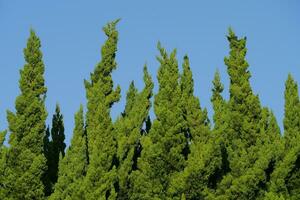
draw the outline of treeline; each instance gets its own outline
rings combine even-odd
[[[41,43],[35,32],[31,31],[24,53],[26,63],[20,73],[21,77],[19,81],[20,93],[15,102],[15,112],[7,111],[8,130],[0,133],[0,199],[17,200],[49,199],[54,200],[94,200],[133,199],[137,200],[196,199],[263,199],[267,200],[286,199],[300,199],[300,107],[297,82],[289,74],[285,86],[285,100],[284,133],[281,133],[273,112],[268,108],[261,105],[258,95],[254,94],[249,81],[251,76],[248,63],[245,58],[247,51],[245,37],[240,38],[230,29],[227,37],[230,48],[229,54],[224,60],[230,80],[229,99],[223,99],[223,86],[220,75],[217,71],[212,84],[211,102],[214,110],[213,121],[208,118],[206,109],[201,107],[199,98],[194,95],[194,83],[188,56],[183,57],[182,73],[180,73],[175,50],[168,52],[158,43],[158,57],[159,67],[157,75],[159,86],[158,92],[153,96],[154,82],[144,65],[144,88],[140,91],[131,83],[127,92],[125,109],[113,123],[110,115],[111,107],[120,100],[120,86],[114,87],[111,72],[117,68],[116,57],[118,38],[116,27],[118,20],[106,24],[103,30],[107,38],[101,50],[101,60],[96,66],[89,79],[84,81],[87,101],[85,114],[82,104],[75,116],[75,125],[70,146],[65,150],[63,116],[57,104],[51,127],[46,127],[47,112],[45,106],[45,101],[47,89],[44,80],[44,66],[40,49]],[[150,120],[149,113],[153,101],[155,119]],[[9,135],[8,145],[4,145],[7,131]]]

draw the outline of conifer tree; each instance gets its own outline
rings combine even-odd
[[[300,162],[300,145],[297,145],[289,150],[284,157],[278,164],[272,174],[269,191],[269,193],[267,194],[275,196],[278,198],[280,197],[284,197],[284,199],[299,199],[300,197],[300,190],[299,192],[300,184],[299,178],[300,176],[299,170]]]
[[[185,56],[183,66],[183,74],[181,78],[181,84],[183,99],[183,105],[187,106],[182,110],[186,111],[187,126],[190,131],[196,135],[196,139],[193,140],[190,146],[191,152],[188,157],[187,165],[185,169],[177,178],[173,180],[171,189],[173,194],[179,193],[177,194],[183,193],[185,199],[203,199],[208,198],[209,191],[217,188],[216,184],[221,178],[220,174],[222,169],[222,162],[221,151],[218,139],[213,136],[209,131],[208,122],[205,110],[201,111],[198,98],[193,96],[193,88],[194,86],[192,76],[189,65],[188,58]],[[222,83],[221,85],[218,73],[215,82],[216,92],[213,97],[219,103],[224,103],[220,93],[222,92],[223,88]],[[216,115],[224,114],[223,108],[219,104]],[[223,113],[218,113],[221,109]]]
[[[48,196],[53,192],[53,187],[56,182],[57,182],[58,172],[58,166],[60,154],[64,157],[66,144],[64,143],[65,137],[64,130],[63,115],[61,114],[59,105],[57,104],[56,106],[55,113],[53,116],[52,121],[51,136],[51,140],[49,143],[49,139],[45,138],[44,142],[45,150],[44,148],[46,159],[47,157],[47,164],[48,168],[46,174],[45,194]],[[47,128],[46,137],[49,137],[49,128]]]
[[[296,144],[292,144],[296,142],[297,142],[298,135],[300,135],[300,106],[298,90],[298,86],[291,75],[292,74],[289,74],[285,84],[285,104],[284,125],[284,135],[286,147],[288,149],[294,146]]]
[[[175,179],[173,179],[172,186],[172,193],[175,194],[171,199],[179,199],[177,193],[183,193],[186,199],[213,199],[209,197],[211,192],[216,189],[217,185],[218,178],[222,165],[222,160],[220,146],[217,141],[209,138],[206,142],[200,141],[196,143],[191,143],[191,153],[190,153],[187,161],[187,165],[183,172]]]
[[[184,57],[183,68],[183,73],[180,80],[180,86],[182,95],[183,113],[184,118],[186,121],[186,135],[191,138],[195,141],[207,141],[209,132],[209,122],[206,109],[202,110],[200,106],[200,102],[198,98],[194,96],[194,81],[192,76],[192,72],[190,68],[189,59],[187,55]]]
[[[120,97],[120,89],[119,85],[114,91],[113,87],[113,83],[111,74],[117,65],[115,60],[117,48],[118,37],[118,33],[116,29],[116,26],[119,20],[116,20],[106,25],[103,30],[108,38],[107,39],[101,51],[102,58],[101,62],[97,65],[94,71],[91,75],[91,80],[85,82],[87,101],[87,122],[86,120],[89,154],[89,165],[83,187],[86,194],[85,199],[116,199],[115,185],[117,177],[116,166],[116,142],[113,133],[113,126],[110,114],[110,109],[114,103],[118,101]]]
[[[52,185],[51,181],[51,177],[49,172],[50,170],[51,155],[52,152],[51,151],[50,135],[50,129],[49,124],[46,129],[45,134],[43,141],[43,150],[46,160],[47,169],[45,173],[44,173],[42,178],[44,185],[45,195],[48,196],[51,194],[53,185]]]
[[[87,170],[88,160],[87,138],[85,129],[84,125],[83,110],[83,106],[80,106],[79,110],[75,116],[75,127],[73,132],[73,136],[70,147],[67,149],[65,157],[61,157],[59,165],[58,180],[55,186],[55,191],[50,197],[51,200],[63,200],[67,199],[74,200],[84,199],[84,193],[81,189],[81,185],[83,184],[83,180]]]
[[[246,38],[238,38],[230,28],[229,31],[228,40],[230,44],[230,55],[224,59],[230,79],[230,98],[228,104],[228,112],[226,112],[226,130],[224,130],[224,135],[226,144],[226,151],[228,152],[229,170],[230,171],[222,180],[218,189],[218,195],[220,199],[224,198],[233,199],[253,199],[262,195],[260,186],[265,185],[266,175],[266,171],[270,165],[268,158],[273,156],[269,149],[270,148],[260,146],[261,142],[263,135],[260,128],[260,124],[262,116],[261,112],[261,108],[258,96],[254,95],[249,81],[251,75],[248,69],[249,66],[245,58],[247,50],[246,47]],[[261,159],[257,159],[261,156]]]
[[[227,64],[228,73],[230,77],[230,96],[229,105],[231,121],[229,125],[230,133],[229,137],[233,137],[232,139],[240,138],[244,144],[246,148],[254,144],[259,136],[259,130],[258,123],[261,117],[261,109],[259,100],[258,96],[254,95],[249,80],[251,76],[248,68],[249,66],[245,58],[247,52],[246,45],[246,37],[239,39],[231,29],[229,31],[228,40],[230,44],[230,55],[224,59],[226,66]]]
[[[269,194],[278,197],[276,198],[283,197],[286,199],[300,199],[300,147],[299,143],[300,137],[299,130],[300,132],[300,108],[299,101],[298,86],[291,75],[289,74],[285,84],[285,109],[284,122],[284,140],[285,148],[284,155],[278,164],[272,176],[270,186],[270,190]]]
[[[141,147],[140,142],[143,131],[144,133],[143,126],[147,119],[151,105],[150,99],[152,96],[152,90],[154,85],[145,65],[144,70],[144,80],[145,86],[143,90],[139,93],[135,87],[133,82],[131,83],[127,94],[127,98],[125,110],[121,119],[117,121],[115,129],[118,135],[118,157],[119,163],[118,174],[119,184],[118,199],[129,199],[131,191],[131,185],[130,176],[133,170],[136,170],[137,166],[137,159],[141,152]]]
[[[213,117],[214,125],[214,132],[218,132],[217,134],[221,136],[222,136],[224,129],[225,124],[226,126],[226,101],[223,99],[222,94],[224,87],[221,81],[220,75],[218,69],[215,73],[213,82],[213,86],[212,93],[211,102],[213,107],[214,113]]]
[[[170,182],[174,177],[176,173],[182,171],[184,168],[186,163],[183,151],[186,145],[186,139],[183,130],[185,126],[182,111],[182,106],[181,93],[179,81],[178,63],[177,62],[175,49],[169,56],[164,48],[162,48],[158,43],[158,48],[160,52],[161,56],[157,58],[160,64],[158,74],[159,90],[154,99],[154,111],[157,117],[153,123],[149,134],[142,138],[142,152],[141,157],[138,161],[138,170],[133,173],[132,180],[134,180],[133,192],[130,198],[133,199],[165,199],[169,196],[168,191]]]
[[[123,117],[128,116],[129,113],[132,109],[134,105],[136,97],[138,93],[138,91],[136,87],[135,86],[134,82],[133,80],[130,84],[126,97],[126,103],[124,112],[122,114]]]
[[[216,174],[216,183],[221,180],[223,176],[227,174],[230,170],[229,167],[228,154],[226,146],[226,143],[228,143],[226,136],[226,130],[228,127],[228,118],[227,120],[228,105],[226,101],[223,97],[222,95],[224,88],[223,84],[222,84],[220,75],[218,70],[217,69],[214,76],[214,80],[212,81],[213,85],[211,101],[213,107],[214,113],[213,117],[214,125],[212,132],[214,138],[217,145],[220,145],[221,154],[222,158],[222,165],[219,170]]]
[[[15,104],[16,114],[8,110],[7,115],[10,133],[10,138],[9,142],[10,146],[7,155],[7,165],[5,172],[6,181],[5,182],[6,198],[11,199],[22,199],[26,200],[37,199],[43,199],[44,195],[44,186],[42,181],[42,177],[47,167],[46,164],[46,159],[43,153],[43,141],[45,133],[45,122],[47,115],[44,102],[47,90],[44,83],[44,65],[42,59],[42,54],[40,50],[41,44],[39,39],[33,30],[31,30],[29,38],[27,42],[27,46],[24,50],[24,54],[26,63],[20,73],[21,77],[19,83],[21,93],[17,98]]]

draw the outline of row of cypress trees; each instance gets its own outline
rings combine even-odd
[[[116,57],[118,34],[116,27],[118,20],[106,24],[103,30],[107,38],[101,50],[101,60],[90,75],[90,79],[85,81],[87,104],[87,112],[81,105],[75,116],[75,125],[70,146],[65,151],[63,117],[57,104],[51,127],[46,128],[45,122],[47,115],[45,100],[47,89],[44,82],[44,66],[40,49],[41,43],[35,32],[31,31],[24,53],[26,63],[20,72],[21,76],[19,83],[21,93],[17,98],[15,104],[15,112],[7,111],[9,137],[8,146],[4,145],[6,131],[0,133],[0,199],[48,199],[53,200],[68,199],[72,200],[83,199],[121,199],[151,200],[168,199],[263,199],[267,200],[286,199],[300,199],[300,104],[297,84],[289,74],[285,87],[285,101],[284,134],[281,133],[275,117],[270,109],[261,105],[258,95],[254,94],[249,81],[251,76],[246,59],[246,37],[240,38],[230,29],[227,37],[230,47],[230,53],[224,60],[230,78],[229,99],[223,99],[223,86],[218,70],[214,76],[211,101],[214,110],[213,123],[209,120],[206,109],[201,107],[198,97],[194,96],[194,83],[188,56],[183,57],[182,73],[180,73],[175,49],[169,53],[159,44],[157,60],[160,64],[157,76],[159,87],[158,91],[154,96],[153,105],[156,118],[150,121],[149,112],[151,108],[154,84],[146,66],[144,66],[144,87],[140,92],[132,81],[127,92],[125,109],[113,123],[110,114],[111,108],[120,98],[120,86],[114,87],[111,73],[117,68]]]

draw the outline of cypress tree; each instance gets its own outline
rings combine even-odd
[[[138,91],[136,87],[135,86],[134,82],[133,80],[130,84],[126,97],[126,103],[124,112],[122,114],[123,117],[128,116],[129,113],[132,109],[134,105],[136,97],[138,93]]]
[[[283,158],[278,164],[273,174],[272,175],[269,194],[278,197],[276,198],[283,197],[286,199],[299,199],[300,197],[300,146],[298,142],[300,138],[300,134],[299,133],[300,129],[299,116],[300,118],[299,109],[299,101],[298,86],[291,75],[289,74],[285,84],[285,104],[284,127],[284,143],[285,147],[283,152],[284,152]]]
[[[51,200],[60,200],[69,199],[75,200],[84,199],[83,191],[81,189],[81,185],[83,184],[83,180],[87,170],[88,160],[87,138],[85,129],[84,125],[83,108],[81,105],[79,110],[75,116],[75,126],[71,143],[70,147],[68,148],[64,157],[61,156],[61,161],[60,159],[59,165],[58,180],[55,186],[55,191],[50,197]]]
[[[222,164],[222,160],[220,146],[215,139],[210,139],[205,142],[201,141],[191,144],[191,152],[188,158],[186,167],[179,177],[172,182],[173,186],[173,193],[184,193],[186,199],[212,199],[214,198],[209,198],[211,194],[210,193],[217,188],[216,182],[218,181],[218,174],[221,169]],[[176,194],[172,199],[179,199]]]
[[[271,195],[279,197],[283,197],[286,199],[298,199],[300,198],[299,194],[300,194],[299,188],[300,188],[299,174],[300,175],[299,171],[300,161],[300,145],[298,145],[288,151],[282,160],[277,166],[271,177],[270,189],[269,195]]]
[[[228,152],[229,172],[222,180],[218,189],[217,195],[219,195],[219,198],[240,199],[253,199],[259,197],[261,194],[260,186],[265,185],[266,171],[269,166],[269,157],[272,157],[272,153],[267,146],[265,147],[260,145],[263,135],[261,132],[260,123],[262,118],[260,102],[258,96],[253,94],[249,80],[251,76],[248,68],[249,66],[245,58],[247,53],[246,44],[246,38],[238,38],[230,28],[229,31],[228,40],[230,44],[230,55],[224,59],[230,79],[230,98],[227,106],[228,108],[228,112],[226,112],[226,128],[224,132],[226,151]]]
[[[118,199],[129,199],[131,191],[131,182],[130,177],[133,170],[136,170],[137,166],[137,158],[139,157],[141,149],[140,141],[143,133],[144,132],[143,127],[148,116],[151,105],[150,99],[152,96],[152,90],[154,85],[145,65],[144,70],[144,80],[145,86],[143,90],[139,93],[132,82],[129,88],[127,95],[127,101],[124,113],[122,117],[116,124],[115,130],[118,135],[118,157],[119,163],[118,174],[119,184]]]
[[[52,188],[53,186],[51,182],[51,177],[49,172],[51,169],[50,170],[51,156],[52,152],[51,149],[50,134],[50,129],[49,124],[46,129],[45,135],[43,141],[43,149],[46,160],[47,169],[45,173],[44,174],[42,179],[45,187],[44,186],[45,191],[45,195],[48,196],[52,193]]]
[[[228,73],[230,77],[230,98],[229,102],[230,116],[229,131],[228,136],[234,140],[238,138],[242,139],[243,146],[249,147],[255,143],[257,138],[259,137],[258,124],[261,118],[261,109],[259,100],[258,96],[254,95],[250,85],[250,80],[251,75],[248,69],[249,65],[245,59],[247,51],[246,46],[246,37],[239,39],[231,29],[229,31],[228,40],[230,44],[230,55],[224,59],[226,66],[227,64]]]
[[[5,187],[6,193],[6,198],[11,199],[42,199],[44,196],[44,186],[42,181],[42,177],[47,167],[46,164],[46,159],[43,153],[43,141],[45,133],[45,122],[47,114],[44,104],[47,90],[44,84],[44,65],[42,59],[42,54],[40,50],[41,44],[39,39],[33,30],[31,30],[29,38],[24,53],[26,63],[20,73],[21,77],[19,83],[21,93],[17,98],[15,104],[16,114],[8,110],[7,115],[10,133],[9,148],[7,158],[7,167],[5,171],[6,180]]]
[[[228,143],[226,136],[226,130],[228,127],[228,118],[227,120],[228,105],[226,101],[223,97],[222,95],[224,88],[223,83],[222,85],[220,74],[218,70],[217,69],[214,76],[214,80],[212,81],[213,85],[211,100],[214,112],[213,119],[214,123],[213,132],[212,130],[213,137],[220,146],[221,153],[222,157],[222,161],[221,172],[220,170],[217,178],[219,182],[219,179],[230,171],[228,160],[228,153],[226,148],[226,144]]]
[[[117,49],[118,35],[116,28],[119,19],[106,25],[103,30],[108,38],[101,50],[102,58],[101,62],[96,67],[94,71],[91,75],[91,80],[85,82],[87,101],[87,122],[86,120],[89,154],[89,164],[83,188],[86,193],[85,199],[116,199],[115,185],[117,177],[116,166],[116,142],[113,133],[113,126],[110,114],[110,109],[114,103],[118,101],[120,97],[120,89],[119,85],[114,91],[111,74],[117,65],[115,59]]]
[[[179,81],[178,63],[177,62],[175,49],[169,56],[164,48],[162,48],[158,43],[158,48],[160,52],[161,56],[157,58],[160,64],[158,74],[159,90],[154,99],[154,111],[157,117],[154,121],[150,130],[149,134],[142,138],[141,144],[143,148],[141,157],[138,161],[138,171],[133,172],[133,192],[130,198],[133,199],[165,199],[169,196],[168,191],[170,182],[174,178],[175,174],[183,170],[185,165],[184,149],[186,145],[186,140],[183,129],[185,126],[182,111],[182,106],[181,93]]]
[[[46,174],[47,178],[45,179],[50,182],[45,184],[46,188],[45,189],[45,193],[48,197],[53,191],[53,187],[56,182],[57,182],[58,174],[58,166],[60,154],[64,157],[66,144],[64,143],[65,137],[64,130],[63,115],[61,114],[59,105],[57,104],[55,109],[55,113],[52,118],[51,139],[52,139],[49,143],[49,139],[45,139],[44,144],[44,146],[48,146],[45,150],[45,155],[47,159],[47,164],[48,168]],[[49,128],[48,128],[46,133],[46,137],[49,137]]]
[[[215,73],[213,83],[212,81],[213,85],[211,101],[213,107],[214,113],[213,117],[214,125],[214,132],[218,132],[218,135],[222,136],[224,129],[225,124],[226,126],[226,101],[223,99],[222,94],[224,87],[221,81],[220,75],[218,69]]]
[[[298,141],[297,140],[298,136],[300,133],[300,107],[298,90],[298,86],[296,82],[294,80],[291,74],[289,74],[285,84],[285,91],[284,95],[285,97],[285,101],[284,128],[284,135],[286,147],[288,149],[294,146],[296,144],[292,144]]]
[[[179,193],[183,193],[185,199],[205,199],[210,198],[211,194],[217,187],[217,183],[221,180],[225,166],[227,157],[222,157],[221,147],[225,147],[220,145],[220,138],[222,131],[220,127],[224,124],[225,102],[221,95],[223,88],[218,71],[213,82],[214,86],[212,100],[215,111],[214,118],[215,123],[214,134],[210,133],[206,122],[207,120],[200,120],[200,117],[193,119],[198,119],[194,126],[194,131],[199,134],[198,139],[193,141],[190,146],[191,152],[188,158],[187,165],[183,173],[172,183],[174,187],[172,192]],[[190,88],[190,91],[193,91],[192,74],[189,70],[189,66],[187,57],[185,57],[183,67],[182,88]],[[190,95],[185,95],[187,90],[183,90],[183,102],[189,102],[193,99],[192,92],[190,92]],[[186,108],[192,113],[200,110],[190,106]],[[206,119],[206,112],[202,110],[202,119]],[[193,127],[193,124],[188,121],[188,128]],[[184,87],[184,85],[189,85],[189,87]],[[218,134],[215,134],[216,130],[218,130]],[[189,84],[183,84],[185,83],[191,83]],[[185,105],[191,105],[190,103]],[[184,81],[189,80],[191,81]]]
[[[200,104],[199,98],[194,96],[194,82],[192,72],[190,66],[188,55],[184,56],[183,69],[183,73],[180,80],[180,86],[182,97],[182,107],[184,119],[186,120],[186,136],[191,138],[194,142],[197,141],[207,141],[209,132],[209,122],[206,109],[202,110]]]
[[[184,56],[183,68],[183,72],[180,79],[180,83],[182,103],[182,112],[186,125],[185,130],[185,134],[188,140],[186,146],[185,157],[188,157],[187,165],[184,171],[177,174],[171,183],[171,186],[169,190],[172,195],[172,199],[179,199],[180,194],[184,194],[185,198],[190,199],[202,196],[199,192],[206,186],[204,178],[209,176],[205,171],[203,174],[203,167],[206,168],[207,166],[202,165],[203,160],[203,156],[198,156],[203,153],[205,148],[204,145],[209,142],[210,138],[209,121],[207,115],[207,111],[201,109],[199,99],[194,96],[194,83],[191,69],[190,68],[189,60],[188,56]],[[211,159],[210,155],[205,155],[210,159]],[[213,166],[216,163],[210,162]],[[209,151],[204,151],[207,153]],[[191,153],[188,155],[189,151]]]

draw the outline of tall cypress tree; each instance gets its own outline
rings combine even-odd
[[[70,199],[74,200],[79,199],[84,199],[84,193],[81,189],[81,185],[83,184],[83,180],[87,170],[88,160],[87,138],[85,129],[84,125],[83,108],[81,105],[79,110],[75,116],[75,126],[71,143],[70,147],[67,149],[65,157],[61,157],[60,161],[59,166],[58,180],[55,186],[55,191],[50,197],[51,200],[59,200]]]
[[[47,164],[48,168],[46,174],[45,194],[48,196],[53,192],[53,187],[56,182],[57,182],[58,174],[58,166],[60,154],[64,157],[66,144],[64,143],[65,137],[64,130],[63,115],[61,114],[59,105],[57,104],[55,109],[55,113],[52,118],[51,139],[49,143],[49,139],[45,138],[44,142],[45,150],[44,148],[46,159],[47,157]],[[46,132],[46,137],[49,137],[49,127]]]
[[[289,74],[285,84],[285,103],[284,126],[284,142],[285,148],[284,155],[282,159],[278,164],[273,174],[272,175],[269,195],[272,197],[281,197],[287,199],[300,199],[300,147],[299,143],[300,137],[299,130],[300,132],[300,106],[299,101],[298,86],[293,77]]]
[[[133,107],[135,103],[136,95],[137,97],[138,92],[137,88],[136,88],[133,80],[130,84],[126,97],[126,103],[124,111],[122,114],[123,117],[128,116]]]
[[[217,188],[216,183],[220,180],[221,176],[219,175],[222,167],[222,160],[219,142],[210,132],[207,120],[206,110],[201,111],[198,98],[193,96],[193,88],[194,86],[192,77],[192,73],[190,70],[188,58],[185,56],[183,66],[183,73],[181,79],[181,84],[184,109],[184,115],[187,122],[187,127],[194,139],[192,141],[190,146],[191,152],[188,157],[187,165],[185,169],[172,183],[173,189],[172,187],[173,193],[178,194],[183,193],[185,199],[203,199],[208,198],[209,191]],[[218,76],[214,83],[219,85],[216,92],[222,93],[223,87]],[[224,103],[221,94],[214,94],[214,98]],[[221,110],[221,105],[217,108]]]
[[[186,135],[191,138],[194,142],[199,141],[207,141],[209,136],[208,137],[209,131],[209,122],[206,109],[202,110],[200,104],[199,98],[194,95],[194,82],[192,72],[190,68],[189,57],[187,55],[184,57],[183,68],[183,73],[180,79],[180,86],[182,98],[182,107],[184,119],[186,120]]]
[[[42,59],[42,54],[40,50],[41,44],[39,39],[33,30],[31,30],[29,38],[24,53],[26,63],[20,73],[21,77],[19,83],[21,93],[17,98],[15,104],[16,114],[8,110],[7,115],[10,133],[9,148],[7,157],[7,167],[5,171],[6,180],[5,189],[7,193],[6,197],[10,199],[42,199],[44,196],[44,188],[42,180],[42,177],[47,167],[46,164],[46,159],[43,153],[43,141],[45,133],[45,122],[47,115],[45,107],[45,98],[47,90],[44,83],[44,65]]]
[[[113,133],[113,126],[110,114],[110,109],[114,103],[118,101],[120,97],[120,86],[113,90],[113,83],[111,74],[117,65],[115,60],[117,48],[118,37],[118,33],[116,29],[116,26],[119,20],[116,20],[106,25],[103,30],[108,38],[101,50],[102,58],[101,62],[96,67],[94,71],[91,75],[91,80],[85,82],[87,101],[87,132],[89,152],[89,164],[87,174],[84,185],[84,191],[86,191],[86,199],[116,199],[115,185],[117,177],[115,164],[116,158],[116,142]]]
[[[137,160],[141,152],[141,147],[140,142],[143,131],[144,133],[143,127],[148,116],[151,105],[150,99],[152,96],[152,90],[154,85],[145,65],[144,70],[144,81],[145,85],[144,90],[139,93],[132,82],[130,86],[127,95],[127,101],[126,105],[125,110],[122,117],[117,121],[115,130],[118,136],[118,157],[119,163],[118,174],[119,184],[118,199],[129,199],[131,191],[131,186],[132,180],[129,179],[133,170],[136,170],[137,166]]]
[[[219,198],[240,199],[252,199],[262,195],[260,186],[265,185],[266,171],[269,166],[269,161],[268,156],[272,157],[272,154],[267,153],[268,147],[260,146],[263,135],[261,132],[260,123],[262,118],[260,102],[258,96],[254,95],[249,80],[251,76],[248,68],[249,66],[245,58],[247,53],[246,44],[246,38],[238,38],[230,28],[229,30],[228,40],[230,44],[230,55],[224,59],[230,79],[230,98],[228,104],[228,112],[226,112],[226,130],[224,130],[224,134],[226,145],[226,150],[228,154],[229,167],[230,173],[224,177],[218,189]],[[259,159],[258,158],[263,155],[265,155]]]
[[[222,94],[224,87],[221,81],[220,74],[218,70],[215,73],[213,83],[212,81],[213,85],[211,101],[213,107],[214,113],[213,117],[214,125],[214,132],[218,132],[217,134],[222,136],[224,129],[225,124],[226,126],[226,101],[223,99]]]
[[[168,198],[168,191],[170,182],[174,177],[176,173],[181,171],[184,169],[185,165],[184,149],[186,145],[186,140],[183,129],[185,126],[182,112],[181,89],[180,91],[178,64],[177,62],[175,49],[169,56],[164,48],[159,45],[158,46],[161,56],[157,58],[160,64],[158,74],[159,90],[154,99],[154,111],[157,117],[153,123],[149,133],[142,140],[142,146],[143,148],[141,157],[138,161],[138,170],[133,175],[134,184],[133,193],[130,199],[164,199]]]
[[[230,101],[229,99],[230,119],[231,123],[229,123],[230,129],[228,134],[230,138],[234,140],[239,138],[243,141],[241,141],[246,148],[254,144],[255,144],[257,138],[259,137],[258,124],[261,118],[261,109],[259,100],[258,96],[254,95],[249,80],[251,75],[248,69],[249,65],[245,59],[247,51],[246,46],[246,37],[239,39],[231,29],[229,31],[228,40],[230,44],[230,55],[224,59],[230,78]]]
[[[284,125],[284,135],[286,147],[288,149],[294,146],[293,142],[294,143],[297,142],[298,135],[300,135],[300,104],[299,99],[298,86],[296,82],[294,80],[291,74],[289,74],[285,84],[285,94],[284,92],[285,98],[285,104]]]

